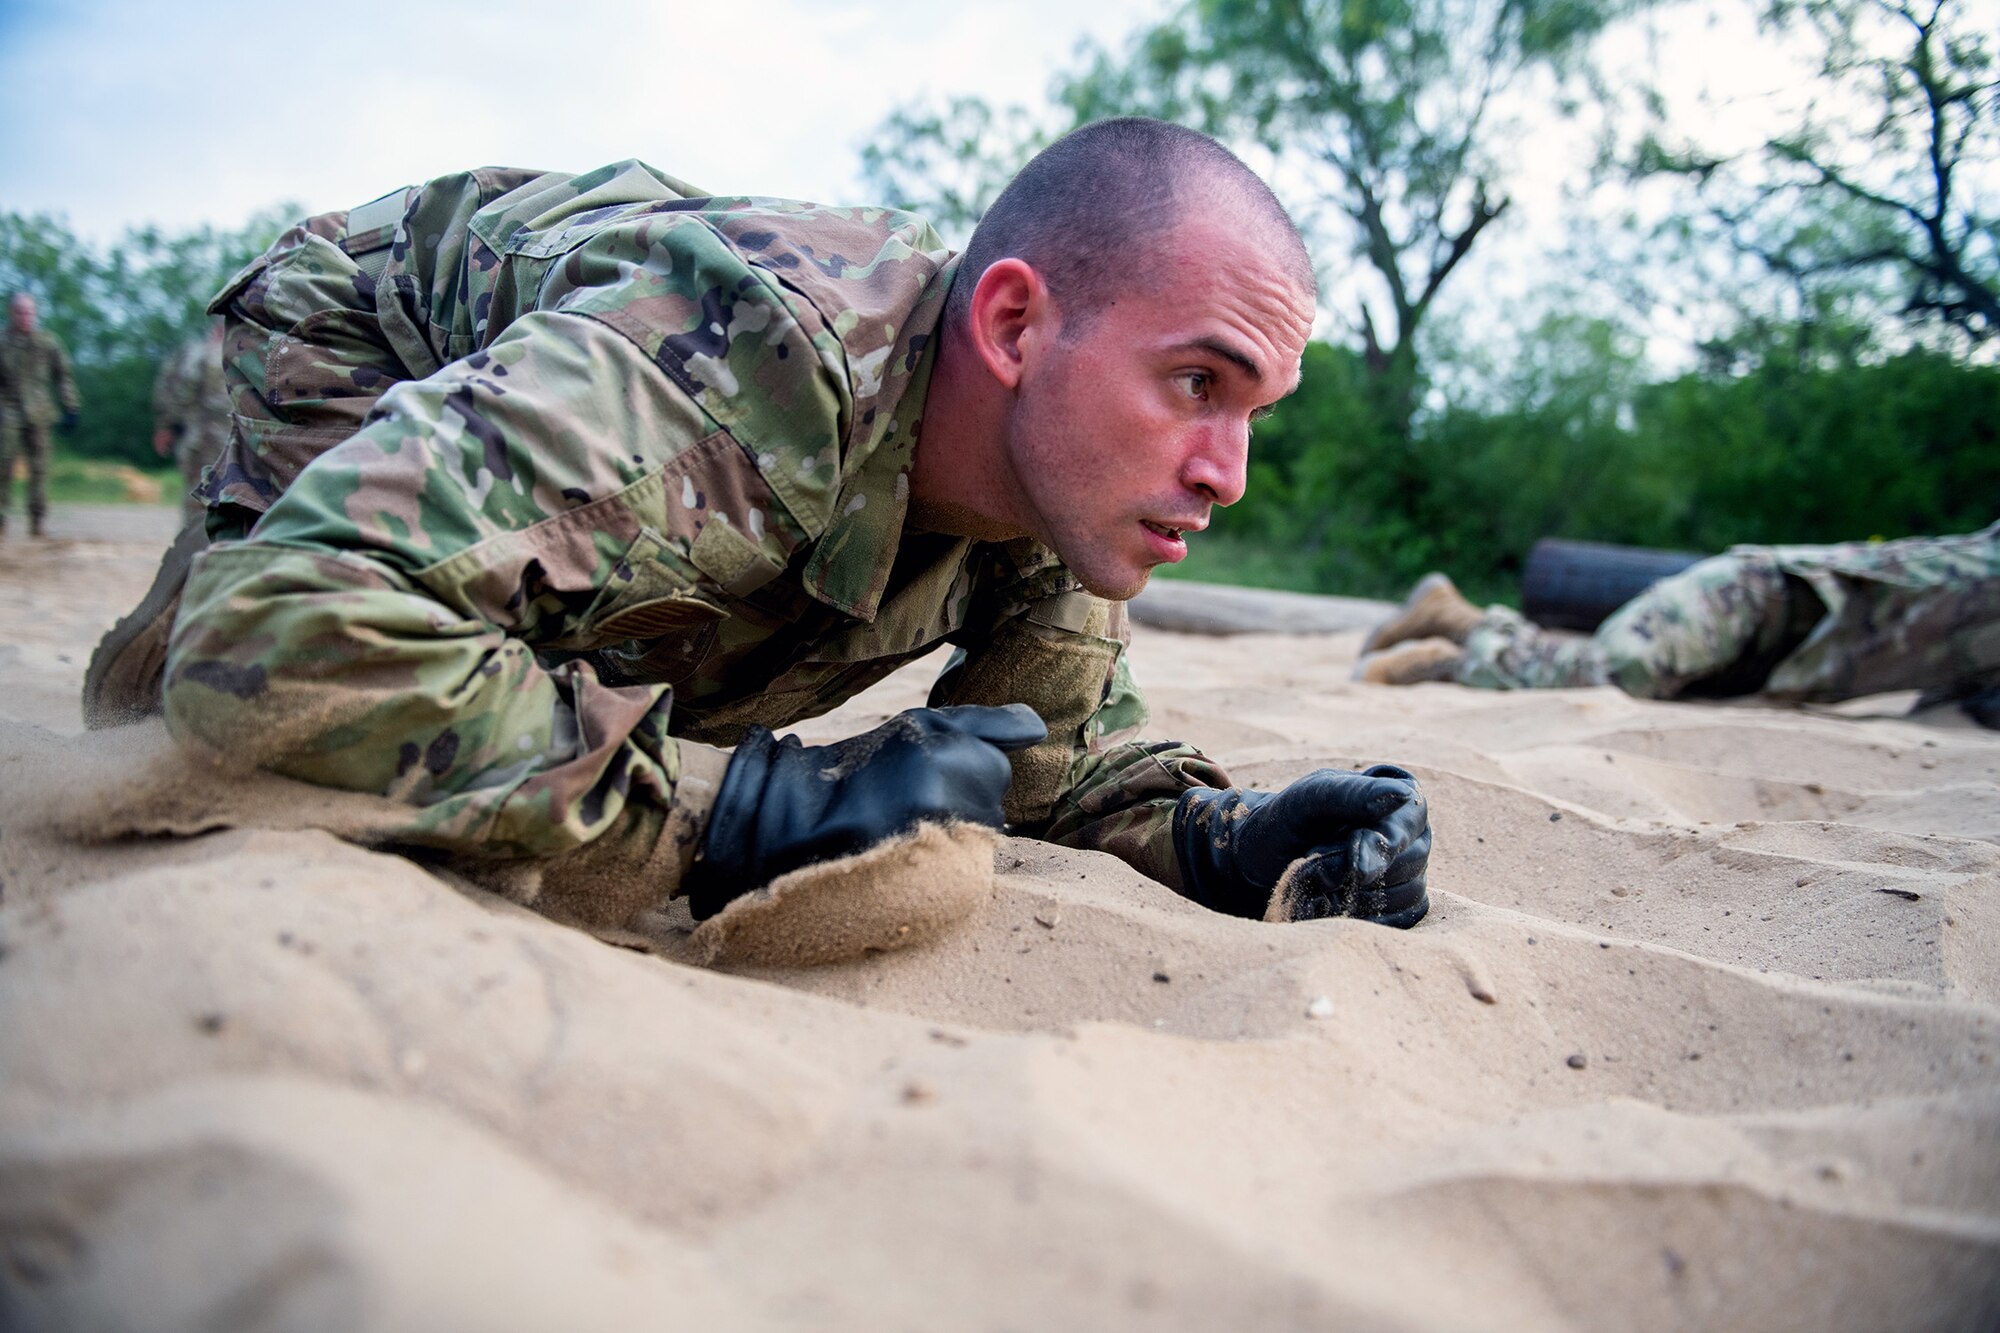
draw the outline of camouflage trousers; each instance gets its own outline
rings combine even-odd
[[[2000,683],[2000,523],[1969,535],[1829,546],[1739,547],[1662,580],[1624,605],[1589,637],[1541,629],[1506,607],[1492,607],[1468,637],[1455,680],[1480,688],[1560,688],[1611,684],[1642,698],[1763,693],[1785,700],[1826,702],[1906,688],[1963,693]]]
[[[11,506],[11,496],[17,456],[25,451],[27,464],[27,506],[30,516],[39,518],[47,510],[46,483],[50,450],[50,426],[10,413],[0,416],[0,525]]]

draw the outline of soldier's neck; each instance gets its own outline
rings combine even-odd
[[[973,352],[954,330],[947,329],[937,352],[910,474],[909,524],[922,530],[994,542],[1031,535],[1013,516],[1004,455],[1005,397]]]

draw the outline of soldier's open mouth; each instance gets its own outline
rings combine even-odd
[[[1183,530],[1178,528],[1172,528],[1147,520],[1142,520],[1142,524],[1151,530],[1173,541],[1182,540]]]

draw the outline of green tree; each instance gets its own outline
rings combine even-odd
[[[873,199],[918,213],[936,226],[948,241],[961,247],[984,212],[1025,162],[1055,136],[1046,120],[1022,107],[995,108],[978,97],[958,96],[937,105],[911,103],[895,109],[871,134],[860,150],[863,181]]]
[[[1745,351],[1746,370],[1730,374],[1697,371],[1648,387],[1635,396],[1634,448],[1673,476],[1677,493],[1661,504],[1652,524],[1625,540],[1713,551],[1738,542],[1818,542],[1972,530],[1993,520],[2000,473],[2000,367],[1972,364],[1939,349],[1911,348],[1885,358],[1861,359],[1812,345],[1803,357],[1796,331],[1773,327],[1764,346]]]
[[[1756,259],[1768,272],[1797,289],[1804,311],[1870,289],[1910,326],[1942,325],[1975,345],[2000,335],[2000,80],[1992,10],[1973,0],[1766,0],[1762,21],[1773,33],[1810,51],[1816,77],[1812,95],[1789,126],[1750,152],[1724,157],[1657,124],[1632,159],[1639,173],[1678,172],[1696,183],[1710,225],[1696,240],[1721,242]]]

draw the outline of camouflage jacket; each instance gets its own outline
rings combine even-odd
[[[1172,885],[1171,806],[1184,788],[1228,781],[1190,746],[1130,741],[1145,712],[1123,662],[1124,608],[1088,596],[1051,552],[1031,541],[990,545],[906,528],[907,479],[954,262],[929,227],[906,213],[711,196],[632,161],[582,176],[487,170],[445,179],[297,227],[230,284],[212,308],[225,314],[236,431],[203,487],[217,541],[194,566],[171,643],[166,710],[175,734],[324,785],[387,793],[412,804],[408,841],[490,856],[550,856],[608,837],[648,845],[665,837],[689,742],[728,746],[752,723],[777,727],[821,713],[942,643],[959,650],[931,693],[933,704],[1027,702],[1049,723],[1050,741],[1017,755],[1008,816],[1026,832],[1110,851]]]
[[[228,433],[229,406],[219,346],[206,332],[186,341],[162,361],[153,385],[152,405],[156,426],[171,433],[180,447],[195,441],[211,441],[218,449]]]
[[[9,325],[0,330],[0,412],[45,427],[58,417],[57,402],[63,411],[77,411],[79,401],[66,351],[58,338],[41,327],[25,334]]]
[[[2000,521],[1970,534],[1819,546],[1738,547],[1729,553],[1741,560],[1767,559],[1781,571],[1810,585],[1826,610],[1808,636],[1775,667],[1764,686],[1765,694],[1797,700],[1843,699],[1890,690],[1947,686],[1978,688],[2000,682]]]

